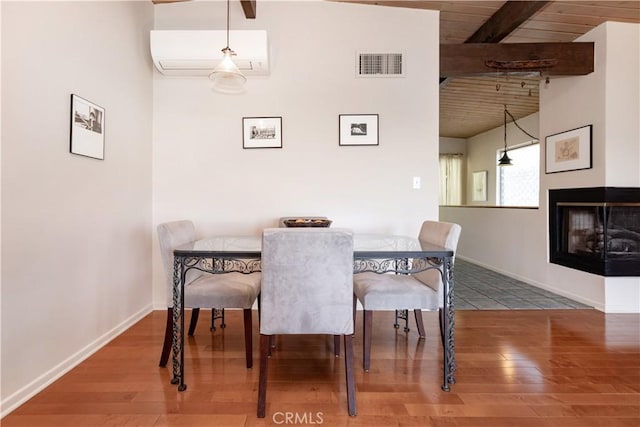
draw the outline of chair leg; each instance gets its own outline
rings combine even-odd
[[[347,390],[348,412],[350,416],[356,416],[356,408],[355,385],[353,363],[353,336],[350,334],[344,334],[345,360],[346,386]]]
[[[198,308],[193,308],[192,311],[190,323],[188,331],[188,336],[193,336],[195,331],[196,326],[198,321],[200,309]]]
[[[257,302],[258,320],[258,324],[260,324],[261,320],[261,294],[259,293],[257,297]]]
[[[246,365],[247,369],[253,368],[252,367],[253,362],[252,357],[252,309],[243,309],[244,317],[245,350],[246,356]]]
[[[167,364],[168,360],[171,350],[171,348],[173,333],[173,308],[168,306],[167,312],[167,316],[165,332],[163,347],[161,353],[161,357],[159,362],[159,366],[164,368]]]
[[[269,351],[268,356],[271,357],[272,353],[272,351],[274,351],[276,347],[275,337],[277,336],[273,335],[270,335],[269,338]]]
[[[426,336],[423,321],[422,310],[420,309],[415,309],[414,312],[417,327],[420,339],[424,339]]]
[[[334,354],[336,358],[340,356],[340,336],[338,335],[334,335]]]
[[[363,368],[365,372],[368,372],[370,367],[371,339],[372,319],[373,312],[370,310],[364,310],[363,313],[364,313],[363,330]]]
[[[354,293],[353,298],[353,319],[354,331],[353,336],[355,336],[356,315],[357,311],[357,297]]]
[[[440,332],[441,340],[443,348],[445,348],[445,336],[443,327],[444,325],[443,317],[444,315],[444,310],[442,309],[438,309],[438,315]]]
[[[258,397],[257,414],[257,418],[264,418],[266,411],[267,376],[268,360],[270,349],[270,341],[271,336],[260,334],[260,365]]]
[[[275,339],[275,335],[271,335],[269,341],[269,351],[268,356],[270,357],[272,354],[272,350],[276,348]],[[261,294],[258,294],[257,300],[258,316],[258,322],[260,325],[261,319]]]

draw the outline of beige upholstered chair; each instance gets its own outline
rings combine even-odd
[[[190,331],[190,336],[193,332],[199,308],[241,308],[244,312],[245,346],[247,368],[252,368],[252,312],[251,308],[260,292],[260,273],[245,274],[237,273],[213,274],[206,273],[196,270],[192,270],[187,274],[184,293],[184,307],[193,309]],[[195,230],[193,222],[186,220],[160,224],[157,228],[162,258],[165,270],[168,308],[165,335],[159,366],[164,367],[167,363],[171,349],[173,317],[173,304],[172,299],[174,259],[173,252],[175,248],[187,244],[196,240]]]
[[[363,357],[363,366],[365,371],[369,370],[370,362],[372,321],[373,311],[377,310],[384,311],[400,309],[414,310],[421,335],[423,335],[422,316],[422,310],[439,311],[441,337],[443,337],[442,324],[443,308],[443,285],[441,275],[438,270],[433,269],[410,275],[403,275],[364,273],[354,275],[354,295],[362,303],[364,311],[363,328],[364,332]],[[461,229],[458,224],[432,221],[425,221],[420,229],[419,240],[454,250],[454,260]]]
[[[284,334],[326,334],[344,337],[348,411],[351,416],[356,415],[355,388],[353,369],[353,316],[352,312],[353,294],[353,234],[348,230],[321,228],[275,228],[264,230],[262,248],[262,283],[260,333],[260,365],[258,407],[258,417],[265,417],[267,384],[267,363],[271,348],[271,336]]]

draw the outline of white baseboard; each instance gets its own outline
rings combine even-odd
[[[0,418],[3,418],[52,383],[68,372],[108,343],[152,311],[152,306],[148,305],[94,341],[34,380],[0,402]]]
[[[167,305],[166,301],[154,301],[153,304],[152,308],[154,311],[161,310],[165,310],[167,309]]]
[[[600,311],[604,311],[604,306],[600,303],[586,299],[584,297],[568,292],[563,291],[543,283],[541,283],[526,277],[522,277],[507,271],[502,270],[490,265],[485,264],[476,260],[458,255],[455,257],[471,263],[472,263],[487,269],[528,284],[554,293],[592,307]]]

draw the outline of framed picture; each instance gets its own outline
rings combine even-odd
[[[70,152],[76,154],[97,159],[104,160],[105,109],[79,96],[72,93],[71,98],[70,133]]]
[[[546,137],[546,174],[552,173],[592,168],[592,124],[579,128],[552,135]]]
[[[339,146],[369,145],[379,145],[378,133],[379,129],[378,118],[378,114],[365,114],[361,115],[347,114],[339,115]]]
[[[256,148],[282,148],[282,117],[245,117],[243,120],[243,148],[247,149]]]
[[[487,201],[487,175],[488,171],[484,170],[482,171],[477,171],[472,174],[473,178],[473,182],[472,201]]]

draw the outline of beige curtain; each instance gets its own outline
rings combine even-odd
[[[439,203],[441,205],[460,205],[462,201],[462,166],[463,154],[440,154],[439,158],[440,172],[440,180]]]

